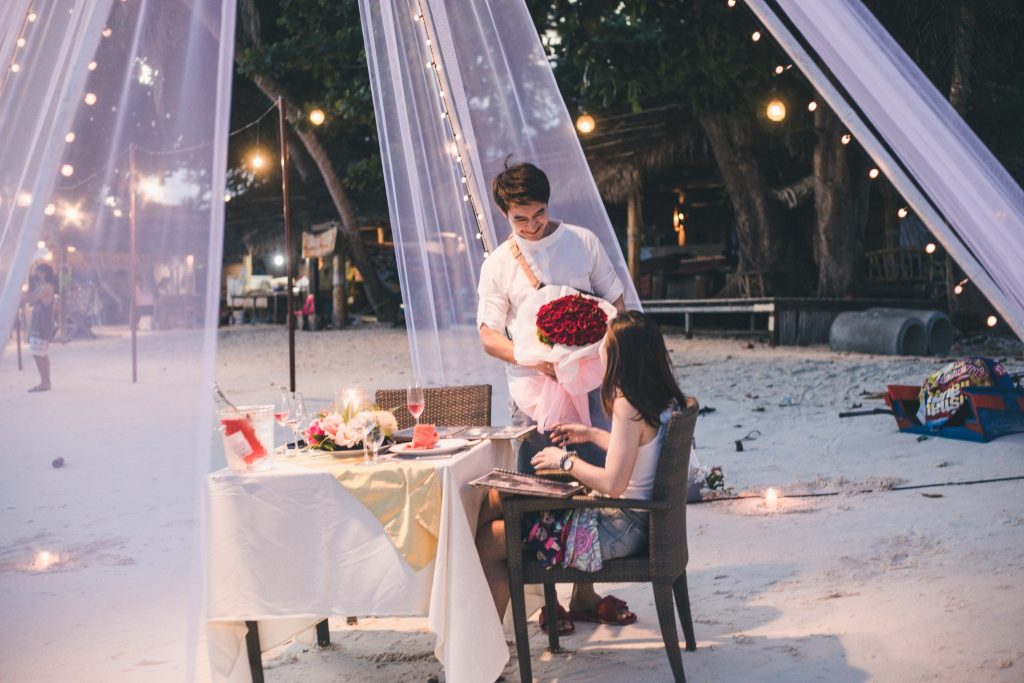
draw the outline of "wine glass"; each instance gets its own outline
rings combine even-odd
[[[372,428],[367,436],[372,447],[372,462],[377,465],[380,461],[380,457],[379,453],[385,437],[383,429],[378,421],[374,417],[372,424]]]
[[[278,425],[287,430],[287,425],[288,419],[292,411],[292,400],[291,395],[286,387],[281,386],[275,400],[273,412],[274,418]],[[287,440],[287,436],[285,437],[284,456],[293,455],[295,451],[289,452]]]
[[[375,417],[369,412],[363,412],[355,417],[355,426],[362,435],[362,440],[364,456],[363,465],[371,464],[370,451],[372,439],[372,435],[375,429],[380,431]]]
[[[414,382],[407,387],[407,408],[409,412],[414,418],[416,425],[419,425],[419,420],[425,408],[425,398],[423,389],[419,382]]]
[[[286,425],[291,428],[293,434],[295,453],[305,452],[305,449],[300,450],[299,443],[299,427],[306,418],[306,410],[303,395],[299,392],[291,392],[289,396],[290,400],[290,411],[286,420]]]

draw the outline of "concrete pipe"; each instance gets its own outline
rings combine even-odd
[[[924,326],[927,340],[927,355],[948,355],[953,343],[954,329],[950,319],[946,314],[940,311],[915,309],[876,308],[871,310],[885,312],[886,314],[899,315],[914,317],[921,321]]]
[[[830,348],[835,351],[849,351],[865,353],[891,355],[925,355],[927,351],[927,339],[924,325],[916,317],[899,314],[890,314],[874,309],[868,311],[840,313],[833,322],[830,331]]]

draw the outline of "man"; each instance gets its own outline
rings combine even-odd
[[[482,265],[478,290],[479,298],[477,321],[481,342],[486,353],[507,363],[506,370],[510,379],[540,373],[555,377],[554,367],[549,363],[532,367],[521,366],[516,363],[513,343],[506,333],[524,301],[542,285],[566,285],[602,298],[612,303],[619,312],[624,311],[623,286],[598,238],[590,230],[551,219],[548,215],[550,184],[543,171],[528,162],[511,165],[506,167],[492,182],[492,191],[495,202],[510,224],[513,235],[493,251]],[[594,592],[592,584],[576,584],[569,609],[580,618],[595,614],[602,599]],[[518,470],[532,472],[531,457],[551,443],[547,436],[533,432],[521,445],[518,456]],[[596,426],[609,430],[610,420],[601,407],[599,389],[590,393],[591,422]],[[604,466],[604,452],[585,443],[578,451],[581,458],[596,465]],[[633,623],[637,618],[621,603],[621,608],[615,608],[615,624]],[[510,401],[512,424],[528,424],[534,421]],[[571,619],[563,611],[558,628],[561,635],[574,631]]]

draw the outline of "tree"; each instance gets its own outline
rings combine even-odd
[[[361,274],[368,299],[380,319],[390,321],[397,317],[398,301],[383,284],[359,234],[359,223],[345,181],[338,169],[347,166],[349,179],[358,178],[375,159],[362,148],[362,157],[357,154],[346,157],[343,145],[354,138],[367,143],[376,136],[369,133],[373,120],[357,5],[355,1],[299,0],[239,0],[239,28],[236,55],[239,71],[248,78],[272,101],[282,100],[289,123],[319,171],[339,218],[340,233],[347,243],[349,255]],[[326,141],[306,123],[305,111],[322,101],[336,123]],[[273,29],[263,33],[262,12],[277,18]]]

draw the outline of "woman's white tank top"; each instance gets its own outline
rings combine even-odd
[[[660,416],[660,426],[656,435],[647,443],[639,446],[633,472],[622,498],[650,500],[653,494],[653,488],[660,450],[665,437],[666,425],[671,415],[671,409],[666,409]]]

